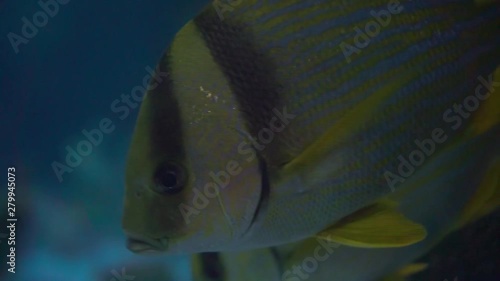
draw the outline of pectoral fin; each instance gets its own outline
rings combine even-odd
[[[424,239],[427,233],[423,226],[408,219],[397,210],[394,204],[386,202],[381,202],[363,209],[343,219],[331,227],[317,234],[317,237],[323,239],[335,242],[341,244],[354,247],[370,248],[401,247],[416,243]]]

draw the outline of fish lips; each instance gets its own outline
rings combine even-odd
[[[133,236],[134,235],[128,235],[126,243],[126,247],[131,251],[135,253],[142,254],[152,254],[166,252],[168,248],[168,238],[153,239],[149,238]]]

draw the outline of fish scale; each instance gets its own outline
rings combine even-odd
[[[311,91],[311,89],[307,89],[307,92],[310,93],[318,93],[319,97],[322,98],[328,97],[330,95],[326,95],[322,94],[322,92],[315,91]],[[315,121],[315,118],[307,118],[308,122],[307,126],[308,125],[312,125]],[[349,79],[344,79],[343,77],[338,81],[344,81]],[[320,122],[318,122],[316,123],[321,125],[324,123]],[[294,96],[298,97],[301,95],[296,95]],[[319,112],[323,112],[324,111],[318,110]],[[342,104],[346,105],[345,104],[344,101]],[[301,112],[305,111],[303,110],[299,111]],[[374,81],[377,81],[375,78]],[[368,52],[366,53],[370,53],[372,52]],[[314,138],[314,137],[315,136],[311,137]],[[357,60],[360,61],[362,60]],[[304,80],[307,81],[309,80]],[[356,73],[355,71],[354,73]],[[351,76],[353,76],[352,74]],[[305,117],[304,119],[306,119]],[[332,117],[331,119],[333,119]]]

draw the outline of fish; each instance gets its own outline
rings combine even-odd
[[[226,252],[193,254],[191,258],[193,281],[231,281],[246,280],[291,281],[307,280],[312,281],[336,280],[365,281],[402,281],[412,275],[425,270],[432,261],[420,259],[422,256],[434,248],[451,234],[466,227],[474,227],[476,221],[495,210],[490,207],[500,203],[500,153],[498,145],[493,151],[479,153],[477,142],[487,141],[483,144],[493,145],[500,137],[491,138],[486,134],[467,144],[457,146],[447,152],[460,156],[457,150],[464,150],[474,154],[473,162],[465,169],[461,175],[452,179],[441,171],[440,177],[428,177],[439,170],[446,161],[457,161],[446,155],[435,158],[424,168],[416,173],[412,188],[397,191],[384,199],[397,203],[399,211],[406,216],[424,225],[428,232],[426,239],[407,247],[371,249],[356,247],[351,247],[332,241],[311,237],[298,242],[270,247],[237,252]],[[210,271],[210,265],[217,264],[217,272]],[[429,184],[421,186],[421,181],[429,181]],[[485,172],[474,173],[478,169]],[[498,128],[494,133],[499,134]]]
[[[500,54],[500,6],[498,1],[447,0],[433,1],[365,1],[315,0],[265,1],[247,0],[209,5],[178,32],[158,63],[155,76],[141,105],[128,154],[125,177],[124,208],[122,222],[128,249],[136,253],[186,254],[208,252],[241,251],[287,244],[313,237],[356,248],[406,248],[424,240],[429,232],[425,225],[406,215],[387,196],[399,191],[412,190],[419,173],[423,179],[420,185],[438,182],[437,176],[459,177],[474,161],[474,154],[456,148],[474,143],[478,146],[475,154],[483,155],[497,139],[499,101],[491,90],[499,84],[493,78]],[[418,171],[426,168],[436,157],[445,163],[427,178]]]

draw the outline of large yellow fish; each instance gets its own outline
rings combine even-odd
[[[410,190],[419,173],[434,157],[447,160],[438,171],[451,178],[459,176],[471,163],[473,154],[454,148],[475,143],[478,156],[491,149],[492,138],[498,137],[499,113],[499,100],[494,98],[492,73],[500,62],[500,6],[497,1],[381,1],[300,0],[266,1],[246,0],[211,5],[181,29],[160,61],[158,68],[166,78],[147,93],[140,111],[128,158],[123,226],[128,238],[128,248],[135,252],[187,253],[249,249],[293,242],[316,235],[349,246],[377,248],[408,246],[424,239],[427,231],[421,223],[404,215],[392,204],[381,203],[381,199],[397,190]],[[431,174],[425,183],[432,182],[441,174]]]

